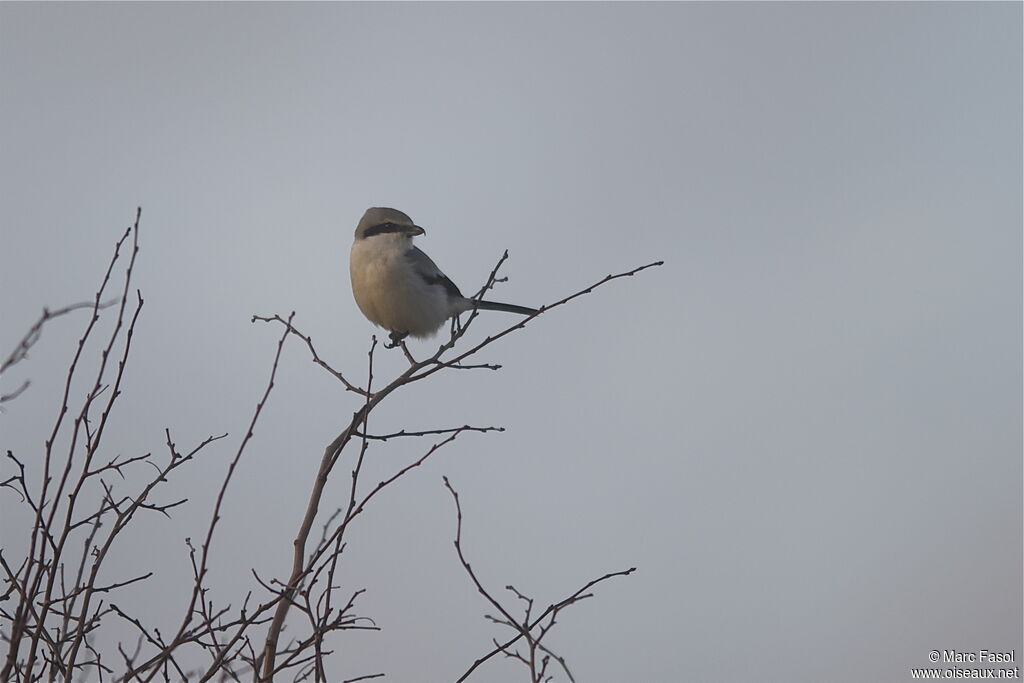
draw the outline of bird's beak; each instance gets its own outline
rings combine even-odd
[[[410,237],[412,237],[425,234],[425,230],[421,227],[416,225],[410,225],[406,227],[405,233]]]

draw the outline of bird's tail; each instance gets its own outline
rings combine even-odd
[[[474,302],[478,309],[499,311],[513,313],[530,316],[539,313],[537,309],[509,304],[481,300]]]

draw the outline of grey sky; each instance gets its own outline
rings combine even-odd
[[[478,287],[504,248],[512,254],[499,300],[535,306],[559,298],[608,274],[664,258],[666,266],[604,289],[542,319],[487,353],[500,373],[458,373],[390,400],[377,415],[378,430],[502,423],[505,434],[468,435],[379,501],[353,537],[345,565],[345,588],[369,588],[359,604],[384,630],[338,641],[337,679],[385,669],[391,681],[451,680],[500,633],[480,616],[489,611],[460,569],[451,546],[455,515],[440,476],[447,473],[463,495],[466,549],[484,580],[553,601],[607,570],[640,568],[565,614],[551,641],[583,681],[902,681],[936,649],[1022,649],[1021,236],[1021,3],[717,4],[0,4],[0,10],[1,350],[7,352],[42,308],[89,298],[114,240],[143,206],[138,283],[146,300],[114,445],[127,455],[161,448],[165,426],[184,444],[229,430],[233,438],[174,482],[193,502],[170,521],[153,518],[125,551],[119,569],[159,568],[150,590],[129,593],[158,620],[174,621],[189,572],[183,539],[204,529],[215,488],[266,379],[278,330],[249,324],[250,315],[297,312],[297,323],[335,365],[361,378],[372,328],[352,302],[346,269],[352,230],[368,205],[400,207],[429,231],[419,243],[465,291]],[[254,566],[263,576],[283,576],[319,454],[357,404],[290,344],[273,397],[225,511],[213,578],[223,601],[239,602]],[[0,445],[30,459],[39,451],[81,318],[56,322],[4,389],[29,376],[34,385],[0,417]],[[5,549],[21,539],[13,497],[0,493]],[[390,444],[371,452],[382,473],[419,450]],[[479,681],[524,680],[521,670],[497,662]],[[398,352],[380,358],[381,377],[402,368]],[[478,335],[506,319],[482,318]]]

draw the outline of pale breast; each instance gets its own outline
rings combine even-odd
[[[448,318],[447,298],[441,287],[426,284],[410,267],[402,252],[390,245],[384,244],[385,248],[380,248],[376,240],[360,240],[353,244],[350,259],[350,271],[354,297],[359,308],[370,321],[388,330],[408,333],[417,337],[431,336]]]

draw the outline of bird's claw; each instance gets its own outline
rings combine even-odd
[[[404,332],[397,332],[393,331],[389,333],[390,343],[384,342],[384,348],[391,349],[401,346],[404,339],[408,334]]]

